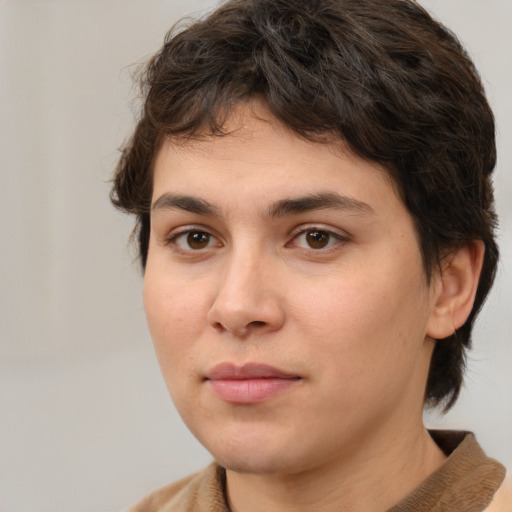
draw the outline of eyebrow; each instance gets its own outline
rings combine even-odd
[[[215,216],[220,216],[220,213],[218,209],[206,200],[197,197],[182,195],[178,195],[167,193],[163,193],[153,204],[151,208],[154,211],[170,209],[181,209],[195,214]]]
[[[354,213],[373,214],[375,213],[374,209],[368,204],[350,197],[330,192],[323,192],[299,197],[280,200],[271,205],[269,209],[269,216],[274,218],[316,210],[325,209],[335,209],[353,211]]]
[[[328,192],[323,192],[292,198],[286,198],[275,202],[270,205],[267,211],[267,215],[272,218],[277,218],[316,210],[327,209],[335,209],[351,211],[355,213],[370,214],[375,214],[374,209],[368,204],[350,197],[336,193]],[[178,209],[201,215],[217,216],[221,216],[220,210],[215,206],[202,198],[184,195],[177,195],[169,193],[164,193],[152,204],[152,211],[171,209]]]

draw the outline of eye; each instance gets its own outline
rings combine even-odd
[[[341,242],[346,241],[346,238],[336,233],[327,230],[319,229],[309,229],[301,232],[295,236],[292,242],[294,246],[306,249],[317,250],[327,249]]]
[[[179,233],[170,238],[170,242],[172,242],[182,250],[191,251],[197,251],[220,245],[218,239],[209,233],[201,230],[191,230]]]

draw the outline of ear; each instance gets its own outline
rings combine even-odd
[[[468,317],[472,309],[478,285],[484,257],[485,247],[482,241],[475,240],[451,253],[442,261],[442,268],[433,286],[434,294],[434,302],[431,314],[427,324],[427,335],[435,339],[443,339],[453,334],[455,330],[462,326]]]

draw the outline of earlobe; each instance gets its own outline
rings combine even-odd
[[[437,279],[437,285],[434,291],[434,303],[427,327],[427,335],[435,339],[442,339],[448,337],[464,324],[472,309],[478,285],[484,257],[485,247],[482,241],[475,240],[451,253],[444,259],[441,272]]]

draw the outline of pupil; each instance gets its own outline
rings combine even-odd
[[[308,243],[311,247],[316,249],[325,247],[329,240],[329,236],[327,233],[320,231],[312,231],[308,232],[306,236]]]
[[[207,246],[209,242],[209,234],[202,232],[190,232],[187,237],[187,242],[190,247],[194,249],[201,249]]]

